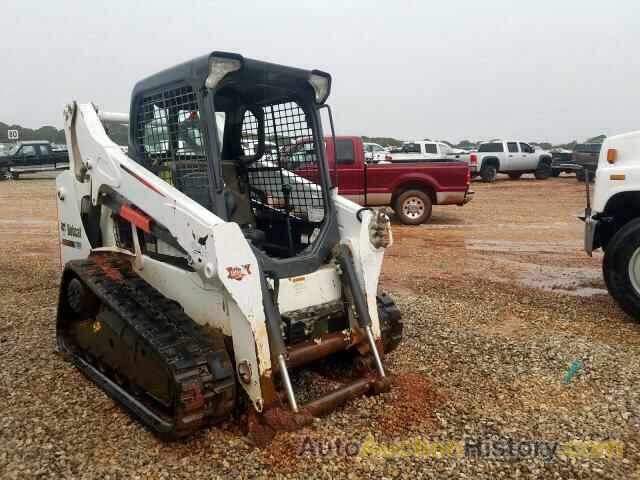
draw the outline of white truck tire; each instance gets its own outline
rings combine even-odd
[[[605,283],[610,294],[624,311],[634,319],[640,322],[640,217],[629,222],[617,231],[606,247],[603,264],[603,272]]]

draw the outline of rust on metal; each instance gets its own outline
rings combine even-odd
[[[273,380],[273,373],[272,369],[268,369],[260,377],[260,385],[264,408],[266,410],[280,405],[280,402],[276,387],[275,386]],[[276,363],[272,363],[272,368]]]
[[[182,394],[181,399],[184,405],[185,412],[190,412],[196,410],[200,410],[204,406],[205,402],[200,386],[195,383],[187,385],[185,389]]]
[[[315,417],[321,416],[334,410],[342,404],[351,399],[359,397],[369,392],[373,383],[372,379],[366,377],[357,380],[349,384],[335,390],[304,405],[303,409]]]
[[[130,270],[130,263],[119,258],[113,258],[109,255],[105,254],[96,254],[91,256],[91,260],[99,267],[100,271],[96,273],[101,273],[107,276],[111,280],[118,283],[124,281],[124,276],[122,272]]]
[[[287,368],[296,368],[320,359],[327,357],[344,350],[351,345],[350,337],[342,332],[334,332],[323,336],[317,341],[310,341],[298,344],[288,349]],[[274,366],[277,372],[277,362]]]

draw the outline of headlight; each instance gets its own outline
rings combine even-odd
[[[320,105],[324,103],[328,97],[330,92],[331,82],[331,78],[329,74],[317,70],[313,70],[310,77],[308,81],[309,81],[315,92],[315,99],[316,103]]]
[[[233,54],[219,53],[213,53],[209,59],[209,72],[205,82],[205,86],[210,89],[214,89],[223,78],[229,73],[240,70],[243,64],[241,56]]]

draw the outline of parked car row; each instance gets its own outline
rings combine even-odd
[[[531,173],[538,179],[546,179],[551,176],[556,177],[563,173],[575,173],[578,181],[584,181],[586,174],[592,180],[594,176],[601,144],[597,143],[577,144],[574,150],[556,149],[549,151],[537,148],[525,142],[495,140],[481,143],[476,149],[469,151],[453,147],[443,142],[421,141],[406,142],[399,147],[386,148],[374,143],[365,143],[365,157],[368,162],[379,163],[422,162],[447,161],[453,159],[466,161],[471,169],[472,177],[480,177],[483,182],[495,182],[498,172],[507,174],[513,179],[520,178],[522,174]]]
[[[481,143],[477,149],[471,152],[455,148],[443,142],[421,141],[405,142],[399,149],[393,149],[384,153],[379,151],[367,157],[371,161],[395,163],[408,162],[447,162],[453,160],[465,161],[469,166],[473,178],[478,176],[485,182],[492,182],[496,180],[498,173],[506,173],[512,178],[518,178],[525,173],[533,173],[537,179],[545,179],[552,175],[552,154],[544,150],[537,150],[526,142],[518,141],[494,141]]]
[[[570,156],[535,149],[527,143],[519,141],[493,141],[480,144],[476,151],[469,152],[454,148],[443,142],[421,141],[406,142],[393,152],[375,143],[366,143],[358,136],[342,136],[335,139],[336,151],[333,142],[326,138],[325,145],[331,169],[336,173],[337,186],[342,194],[365,207],[390,206],[404,224],[419,224],[430,220],[433,205],[463,205],[471,200],[470,179],[478,176],[485,182],[495,182],[498,173],[505,173],[515,180],[525,173],[533,173],[537,179],[545,179],[564,171],[572,171],[576,165],[583,166],[591,175],[596,169],[600,144],[579,144]],[[68,167],[68,152],[63,147],[44,141],[18,142],[0,158],[0,176],[5,179],[16,179],[20,174],[64,169]],[[304,176],[309,174],[305,169],[306,159],[314,156],[313,145],[304,139],[281,148],[286,151],[290,169]],[[265,141],[265,157],[277,153],[277,144]],[[255,146],[248,141],[242,148],[251,155]],[[584,178],[584,170],[579,170],[577,178]]]

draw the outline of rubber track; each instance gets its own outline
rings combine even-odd
[[[392,298],[384,292],[379,292],[376,298],[378,308],[381,332],[385,353],[389,353],[396,349],[401,342],[403,337],[403,323],[401,320],[402,315]]]
[[[173,419],[158,413],[158,409],[140,396],[135,397],[111,379],[106,377],[67,346],[68,338],[59,338],[60,347],[72,355],[74,362],[84,373],[97,383],[110,395],[119,401],[146,425],[164,438],[170,439],[186,436],[209,424],[225,420],[231,415],[235,402],[235,377],[222,335],[211,334],[188,317],[178,304],[168,299],[133,272],[130,262],[123,255],[102,253],[85,260],[70,261],[67,266],[101,301],[124,320],[135,331],[148,349],[155,352],[160,358],[174,383]],[[215,365],[210,369],[212,358]]]

